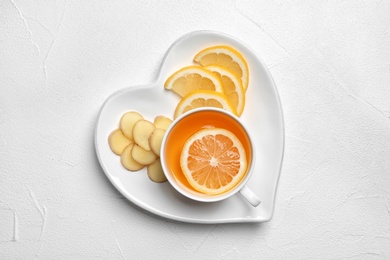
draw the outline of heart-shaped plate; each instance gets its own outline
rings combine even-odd
[[[162,62],[157,80],[152,84],[130,87],[117,91],[109,97],[102,106],[98,116],[95,132],[95,146],[98,159],[107,177],[120,193],[136,205],[160,216],[180,221],[198,223],[260,222],[271,220],[273,213],[277,186],[282,164],[284,148],[284,127],[282,110],[277,90],[273,80],[267,68],[251,49],[239,40],[222,33],[211,31],[197,31],[186,34],[174,42],[168,50]],[[188,199],[173,189],[169,182],[161,183],[154,183],[148,177],[145,168],[137,172],[130,172],[123,168],[120,162],[120,158],[111,151],[108,142],[108,137],[111,132],[118,127],[121,116],[128,111],[139,111],[147,120],[152,121],[156,115],[164,115],[172,118],[179,97],[172,92],[164,89],[164,82],[175,71],[185,66],[192,65],[194,55],[204,48],[222,44],[231,46],[241,52],[248,63],[249,69],[249,85],[246,94],[246,102],[245,109],[241,117],[243,123],[247,126],[253,137],[257,152],[256,165],[252,176],[248,183],[248,187],[252,189],[262,201],[258,207],[253,207],[238,194],[220,202],[206,203],[198,202]]]

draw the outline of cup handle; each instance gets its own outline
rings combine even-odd
[[[257,207],[261,202],[259,198],[255,195],[253,191],[246,186],[243,186],[243,187],[239,192],[252,206]]]

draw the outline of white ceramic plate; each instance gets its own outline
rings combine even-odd
[[[276,87],[269,72],[263,63],[250,48],[238,40],[222,33],[210,31],[197,31],[186,34],[174,42],[168,50],[162,62],[158,78],[153,84],[129,87],[118,91],[109,97],[102,106],[97,120],[95,136],[95,147],[100,164],[111,183],[129,200],[142,208],[163,217],[186,222],[203,223],[259,222],[271,220],[273,213],[276,191],[282,163],[284,147],[284,130],[282,110]],[[224,201],[209,203],[196,202],[186,198],[171,187],[168,181],[161,184],[152,182],[147,176],[146,168],[137,172],[131,172],[126,170],[121,166],[119,157],[110,150],[107,139],[112,130],[117,129],[121,116],[126,112],[132,110],[138,111],[147,119],[151,121],[158,115],[165,115],[172,118],[177,103],[179,99],[175,94],[163,89],[164,82],[171,74],[182,67],[193,64],[193,56],[203,48],[220,44],[230,45],[240,51],[247,60],[250,72],[249,84],[246,96],[246,106],[241,118],[251,131],[257,150],[256,166],[248,185],[258,196],[262,202],[257,208],[253,207],[238,194]]]

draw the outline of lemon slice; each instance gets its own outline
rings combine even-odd
[[[234,74],[228,70],[220,66],[210,65],[205,67],[206,69],[211,71],[217,75],[221,80],[226,97],[230,100],[232,104],[236,109],[238,115],[240,116],[244,110],[245,102],[245,91],[243,87],[240,79]]]
[[[199,66],[187,66],[177,71],[170,76],[166,81],[164,85],[165,89],[171,90],[180,96],[183,97],[191,92],[195,90],[211,90],[223,93],[222,83],[218,77],[217,77],[211,72]]]
[[[221,45],[217,46],[213,46],[202,50],[194,56],[194,61],[204,66],[211,65],[218,65],[223,67],[233,72],[237,77],[241,79],[243,87],[246,91],[248,87],[249,76],[249,72],[248,65],[242,54],[231,46]]]
[[[226,110],[236,115],[237,115],[236,109],[234,107],[224,94],[215,91],[205,90],[197,90],[192,92],[181,99],[176,108],[174,116],[176,118],[182,114],[195,108],[202,107],[212,107],[221,108]]]
[[[246,172],[247,166],[245,150],[239,139],[231,132],[225,129],[219,128],[212,128],[210,129],[202,129],[195,133],[185,142],[180,158],[180,165],[183,173],[192,187],[200,192],[210,195],[214,195],[223,193],[231,189],[238,184]]]

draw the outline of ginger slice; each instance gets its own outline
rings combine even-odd
[[[120,120],[120,128],[125,136],[130,139],[133,139],[132,133],[135,123],[139,121],[140,120],[144,119],[142,115],[135,111],[131,111],[122,115],[122,116]]]
[[[162,140],[165,134],[166,130],[165,130],[161,128],[156,128],[152,133],[149,138],[149,145],[152,151],[158,156],[160,156],[160,152]]]
[[[167,181],[166,177],[164,173],[161,164],[160,159],[159,157],[156,161],[151,164],[147,166],[147,173],[149,178],[154,182],[161,183]]]
[[[155,124],[156,128],[160,128],[166,130],[167,130],[169,126],[172,122],[173,121],[169,118],[161,115],[156,117],[155,116],[154,122],[154,126]]]
[[[121,155],[123,151],[126,147],[134,142],[126,137],[121,130],[122,129],[117,129],[113,131],[112,131],[108,138],[108,140],[110,148],[115,154],[120,155]]]
[[[148,140],[150,136],[156,127],[155,128],[154,124],[146,120],[139,120],[134,124],[132,135],[135,142],[137,144],[141,147],[148,151],[152,150],[151,149],[149,145],[149,141]]]
[[[136,144],[133,147],[131,154],[133,159],[137,162],[143,165],[148,165],[152,163],[158,158],[157,155],[154,154],[153,151],[148,151]]]
[[[143,168],[144,166],[145,165],[141,164],[134,160],[134,159],[132,156],[132,152],[133,148],[137,145],[133,144],[131,144],[126,147],[121,155],[121,163],[123,166],[124,167],[130,171],[137,171]]]

